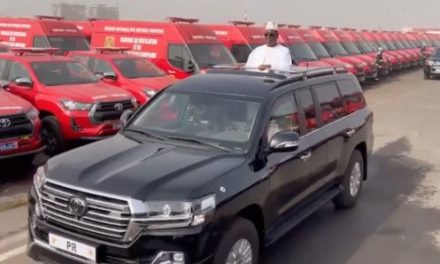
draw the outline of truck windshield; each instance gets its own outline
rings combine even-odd
[[[305,43],[295,43],[297,44],[292,44],[288,46],[289,49],[293,58],[298,61],[317,61],[318,59],[315,55],[310,47]]]
[[[216,65],[223,64],[231,64],[236,63],[232,55],[228,49],[224,45],[220,44],[188,44],[189,49],[193,56],[200,69],[207,68],[211,68]]]
[[[349,55],[347,52],[339,42],[327,42],[323,44],[331,54],[331,52],[335,55],[341,56],[345,56]]]
[[[374,52],[372,49],[372,47],[368,45],[365,41],[360,41],[356,42],[356,44],[359,50],[364,54]]]
[[[62,51],[79,51],[90,50],[90,48],[87,41],[85,37],[81,36],[51,36],[47,37],[49,43],[51,47],[60,49]]]
[[[86,68],[78,62],[64,61],[50,61],[46,62],[34,62],[30,64],[40,82],[47,86],[67,85],[72,84],[78,84],[97,83],[98,79]]]
[[[357,55],[361,54],[361,53],[354,43],[351,41],[343,41],[341,43],[346,50],[347,50],[349,55]]]
[[[309,42],[308,44],[309,46],[317,57],[318,58],[320,59],[325,58],[330,58],[330,55],[325,48],[320,42]]]
[[[126,129],[140,131],[165,138],[176,137],[202,140],[226,147],[231,148],[238,148],[242,149],[249,141],[257,115],[260,103],[257,101],[244,99],[240,97],[221,95],[214,96],[210,93],[196,92],[164,92],[141,112],[137,115],[131,123]]]
[[[159,69],[152,63],[142,58],[123,58],[121,59],[113,59],[113,61],[124,77],[129,78],[129,79],[142,78],[147,78],[164,76],[166,74]]]

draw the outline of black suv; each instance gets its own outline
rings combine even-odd
[[[436,48],[432,54],[432,55],[427,58],[424,63],[423,70],[424,68],[424,77],[425,79],[429,79],[434,76],[436,77],[440,76],[440,48]]]
[[[116,136],[62,154],[51,159],[37,170],[30,193],[29,220],[30,235],[28,253],[35,260],[53,263],[143,263],[164,264],[211,263],[219,264],[232,263],[258,264],[260,249],[274,242],[307,216],[329,201],[333,201],[337,208],[348,208],[355,204],[367,174],[367,163],[373,142],[372,124],[374,116],[367,106],[360,86],[355,77],[344,70],[330,68],[287,73],[273,72],[262,73],[240,69],[217,69],[205,74],[192,77],[170,87],[157,95],[135,113],[126,112],[122,117],[125,125]]]

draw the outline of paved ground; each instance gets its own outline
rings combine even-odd
[[[409,72],[386,80],[377,85],[365,88],[367,99],[375,114],[375,150],[369,166],[370,174],[357,207],[347,211],[334,211],[331,205],[321,209],[265,252],[262,264],[322,264],[361,263],[438,264],[440,259],[440,136],[440,122],[438,122],[440,113],[440,81],[423,81],[421,72]],[[26,211],[24,207],[0,213],[0,262],[14,264],[33,263],[23,255],[26,238],[23,232],[26,222]],[[32,173],[32,167],[21,167],[18,173],[13,174],[17,179],[14,184],[2,179],[0,196],[9,195],[26,190]],[[7,164],[16,168],[21,166]]]

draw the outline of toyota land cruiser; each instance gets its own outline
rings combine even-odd
[[[372,123],[374,116],[367,106],[360,86],[355,76],[342,69],[328,68],[288,72],[259,72],[242,69],[221,69],[191,77],[160,92],[133,114],[127,111],[121,116],[124,126],[117,135],[53,157],[36,172],[29,200],[29,242],[28,253],[34,260],[55,263],[151,263],[155,264],[214,263],[258,263],[260,248],[271,244],[321,206],[332,200],[337,209],[353,207],[361,192],[361,187],[367,176],[367,166],[373,143]]]

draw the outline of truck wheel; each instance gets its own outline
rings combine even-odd
[[[51,156],[60,153],[65,147],[65,141],[62,134],[59,123],[54,116],[47,116],[42,119],[42,123],[41,136],[43,141],[46,146],[45,153]]]
[[[257,264],[259,255],[259,238],[255,226],[250,221],[243,218],[238,218],[232,225],[222,238],[214,256],[214,264],[232,264],[236,263],[249,264]]]
[[[364,160],[362,155],[358,150],[354,150],[350,159],[350,161],[342,181],[343,190],[333,201],[337,209],[351,208],[355,205],[360,193],[362,185],[364,178]]]

